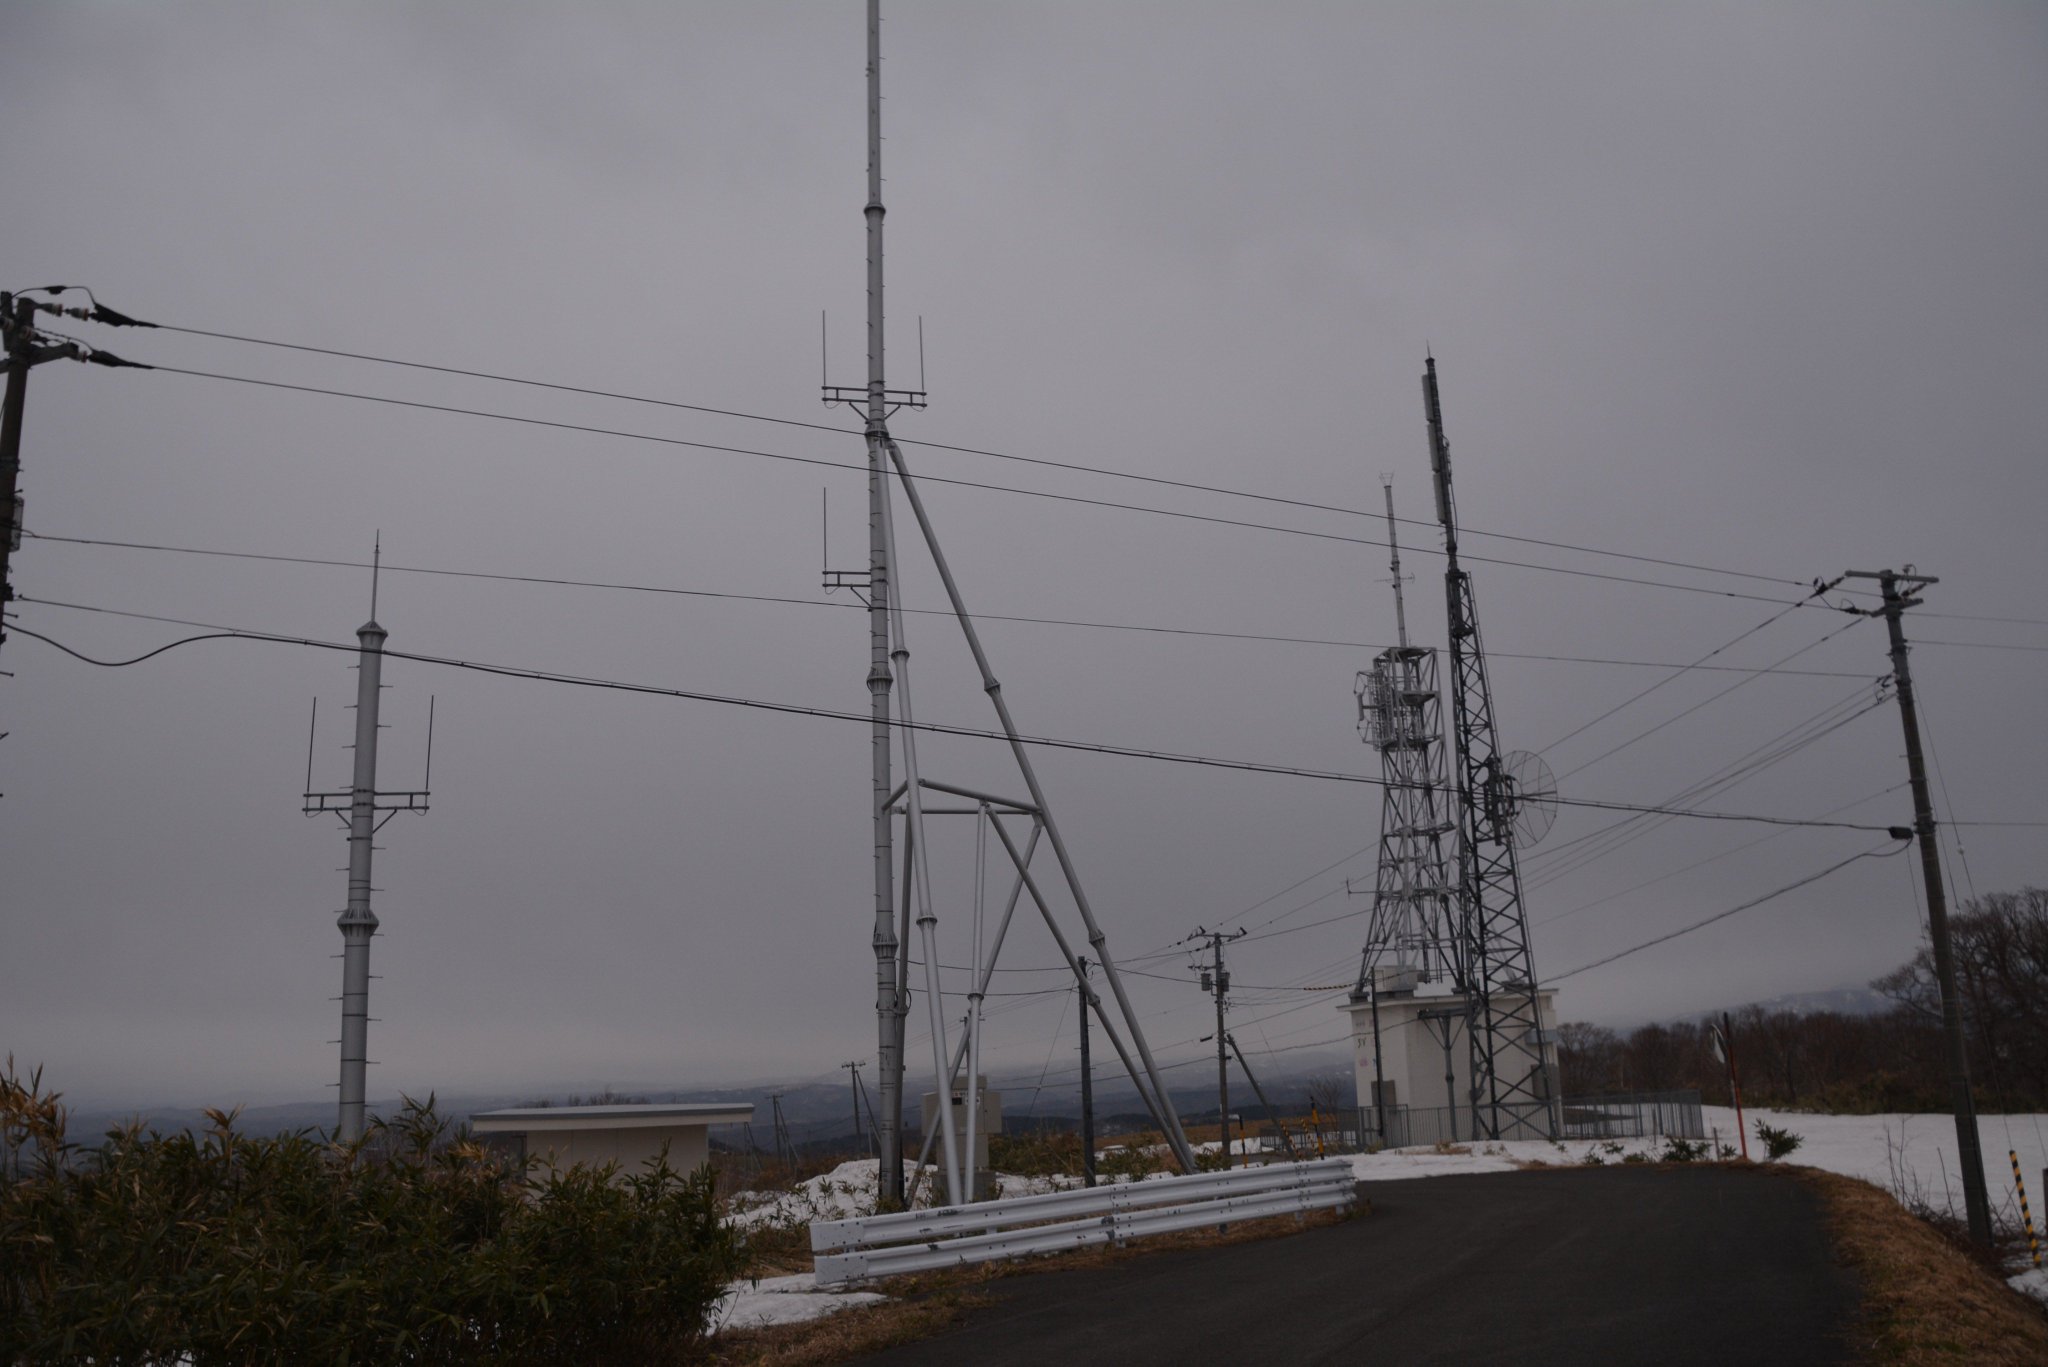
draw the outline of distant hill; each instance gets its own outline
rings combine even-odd
[[[772,1146],[773,1096],[778,1094],[787,1129],[797,1146],[851,1138],[853,1117],[850,1085],[844,1081],[782,1084],[767,1081],[716,1089],[624,1088],[625,1095],[660,1102],[711,1102],[754,1105],[753,1138],[763,1150]],[[132,1123],[164,1133],[203,1129],[207,1123],[202,1107],[161,1105],[122,1109],[99,1106],[71,1111],[68,1130],[74,1142],[94,1144],[108,1131]],[[1288,1067],[1279,1067],[1246,1049],[1273,1104],[1285,1110],[1304,1104],[1309,1080],[1332,1072],[1343,1077],[1348,1097],[1351,1068],[1348,1053],[1341,1048],[1287,1055]],[[992,1082],[1003,1091],[1007,1128],[1020,1131],[1038,1124],[1079,1125],[1079,1082],[1043,1087],[997,1075]],[[237,1129],[252,1136],[333,1129],[336,1103],[329,1099],[244,1108],[238,1115]],[[1113,1061],[1097,1064],[1094,1097],[1098,1128],[1150,1125],[1137,1092]],[[479,1111],[551,1101],[556,1105],[599,1092],[602,1087],[535,1089],[521,1093],[436,1095],[437,1112],[457,1122]],[[1215,1115],[1214,1068],[1183,1068],[1167,1073],[1175,1107],[1185,1116]],[[913,1068],[906,1075],[905,1121],[912,1132],[918,1127],[920,1099],[931,1079]],[[1233,1112],[1257,1108],[1253,1090],[1233,1060],[1230,1079]],[[373,1115],[392,1115],[402,1103],[398,1097],[372,1098],[367,1107]],[[713,1131],[725,1144],[741,1147],[746,1133],[735,1125]],[[871,1098],[873,1081],[863,1074]]]
[[[1801,1015],[1829,1012],[1851,1016],[1880,1015],[1893,1009],[1895,1002],[1865,985],[1790,994],[1746,1005],[1755,1005],[1768,1012],[1787,1011]]]

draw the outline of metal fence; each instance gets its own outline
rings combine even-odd
[[[1592,1097],[1566,1098],[1562,1107],[1562,1130],[1560,1139],[1638,1138],[1656,1136],[1698,1139],[1706,1138],[1699,1091],[1693,1090],[1619,1093]]]
[[[1572,1140],[1640,1138],[1657,1136],[1706,1139],[1699,1092],[1688,1090],[1626,1093],[1563,1099],[1556,1110],[1557,1134],[1548,1133],[1542,1114],[1524,1118],[1503,1118],[1504,1127],[1498,1135],[1477,1137],[1486,1140]],[[1286,1131],[1298,1152],[1308,1155],[1475,1142],[1474,1120],[1470,1108],[1395,1106],[1387,1109],[1383,1133],[1377,1108],[1354,1108],[1330,1113],[1315,1124],[1289,1124]],[[1268,1125],[1257,1136],[1261,1148],[1270,1151],[1282,1148],[1279,1127]]]
[[[1082,1247],[1231,1222],[1349,1206],[1355,1200],[1355,1183],[1349,1161],[1283,1163],[1078,1189],[960,1206],[814,1223],[811,1227],[817,1283],[828,1284]]]

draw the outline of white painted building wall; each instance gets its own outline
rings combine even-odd
[[[621,1174],[638,1173],[653,1162],[666,1145],[670,1169],[687,1174],[709,1161],[709,1127],[751,1121],[753,1106],[712,1103],[654,1103],[617,1105],[515,1108],[471,1115],[470,1129],[480,1136],[502,1136],[519,1145],[522,1153],[538,1160],[534,1175],[539,1177],[577,1165],[594,1166],[616,1162]]]
[[[1343,1008],[1350,1015],[1357,1103],[1364,1109],[1375,1108],[1375,1075],[1388,1083],[1388,1106],[1431,1109],[1457,1106],[1456,1138],[1470,1138],[1469,1090],[1471,1083],[1471,1056],[1466,1034],[1466,997],[1459,993],[1423,994],[1413,990],[1388,990],[1384,979],[1378,1005],[1379,1064],[1375,1066],[1373,1004],[1368,1000],[1352,1001]],[[1547,1073],[1536,1086],[1537,1096],[1557,1096],[1555,1048],[1556,1014],[1554,989],[1538,989],[1537,1014],[1546,1041]],[[1495,1069],[1503,1081],[1525,1079],[1539,1066],[1538,1051],[1523,1041],[1496,1040]],[[1446,1063],[1442,1030],[1449,1025],[1451,1087],[1446,1088]]]

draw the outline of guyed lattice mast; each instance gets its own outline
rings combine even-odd
[[[870,566],[866,576],[835,581],[869,593],[874,916],[872,940],[876,969],[878,1131],[883,1200],[901,1204],[904,1194],[901,1155],[905,1022],[910,1007],[908,944],[913,914],[921,948],[938,1107],[936,1131],[925,1136],[926,1150],[939,1141],[949,1203],[972,1199],[980,1091],[973,1070],[980,1051],[979,1008],[1018,902],[1029,897],[1073,975],[1086,1010],[1091,1010],[1184,1169],[1193,1171],[1193,1156],[1102,931],[901,450],[889,435],[888,417],[900,407],[923,407],[923,392],[888,389],[885,376],[879,0],[869,0],[867,19],[868,192],[866,204],[868,380],[861,390],[826,385],[826,402],[855,402],[864,406],[870,497]],[[937,782],[920,772],[909,683],[910,654],[900,602],[889,594],[890,570],[899,566],[890,481],[892,474],[918,527],[997,717],[1028,797],[1009,798]],[[970,813],[997,842],[1016,872],[1004,913],[985,943],[976,935],[967,1028],[949,1045],[940,989],[936,899],[931,880],[926,817]],[[1086,975],[1030,861],[1041,840],[1050,847],[1129,1041]],[[949,1101],[961,1063],[970,1062],[964,1135],[958,1132]],[[904,833],[899,900],[894,835],[899,816]],[[903,760],[903,781],[892,784],[892,734]],[[926,798],[934,793],[972,805],[931,807]],[[1031,826],[1022,845],[1006,822]]]

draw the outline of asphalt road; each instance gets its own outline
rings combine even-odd
[[[860,1360],[894,1367],[1064,1363],[1081,1364],[1346,1363],[1679,1364],[1825,1364],[1851,1361],[1845,1334],[1859,1304],[1853,1276],[1831,1256],[1816,1195],[1796,1179],[1752,1170],[1606,1167],[1455,1176],[1361,1185],[1371,1216],[1268,1241],[1206,1249],[1170,1250],[1110,1267],[1019,1276],[989,1285],[995,1300],[952,1332]]]

